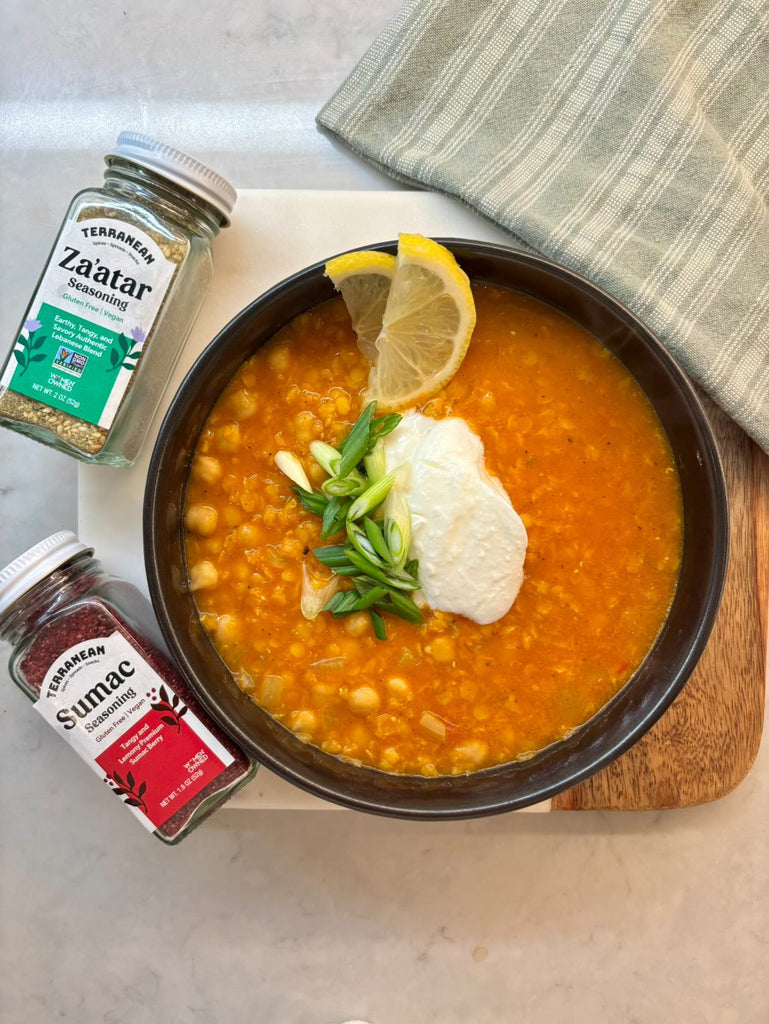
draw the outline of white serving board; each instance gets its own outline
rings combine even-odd
[[[139,459],[131,469],[78,465],[78,531],[81,539],[93,546],[106,569],[135,583],[146,595],[147,587],[143,559],[141,514],[146,475],[153,442],[168,404],[194,360],[228,321],[268,288],[306,266],[340,252],[396,238],[400,231],[416,232],[434,236],[461,237],[510,244],[509,235],[452,199],[434,193],[407,191],[240,190],[230,229],[225,230],[214,242],[215,272],[213,284],[168,386]],[[335,806],[301,791],[262,767],[253,782],[233,798],[228,807],[243,809],[329,809]],[[549,801],[526,810],[550,810]]]

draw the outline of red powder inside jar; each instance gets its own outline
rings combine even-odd
[[[182,718],[188,709],[195,714],[234,760],[172,813],[156,830],[166,839],[173,840],[186,827],[197,808],[229,787],[251,771],[250,761],[208,718],[181,675],[159,649],[133,633],[128,623],[111,608],[94,598],[89,598],[75,607],[73,611],[40,628],[20,664],[30,688],[39,698],[46,677],[61,655],[75,647],[118,632],[163,682],[159,694],[153,693],[152,707],[160,722],[170,727],[166,731],[173,736],[173,725],[180,733]],[[127,778],[107,772],[107,776],[113,790],[132,807],[143,807],[145,793],[129,771]],[[165,757],[174,757],[174,746],[172,738],[166,745]],[[209,814],[218,804],[213,801]],[[82,589],[88,589],[87,578]]]

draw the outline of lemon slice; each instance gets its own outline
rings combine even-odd
[[[391,283],[395,273],[396,257],[386,253],[366,250],[344,254],[326,263],[325,272],[341,294],[351,318],[358,340],[358,346],[369,361],[373,363],[376,357],[375,343],[382,327],[382,319]]]
[[[468,277],[447,249],[432,240],[416,234],[400,234],[397,264],[384,311],[381,331],[375,343],[376,353],[368,384],[368,397],[376,400],[385,408],[400,408],[426,400],[442,388],[456,372],[465,356],[476,320],[475,308]]]

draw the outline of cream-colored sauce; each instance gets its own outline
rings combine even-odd
[[[411,514],[412,536],[409,557],[419,558],[419,576],[425,601],[433,609],[461,614],[483,625],[496,621],[509,611],[523,583],[523,567],[528,540],[524,526],[499,480],[490,476],[485,468],[483,443],[462,418],[435,420],[416,413],[406,413],[396,430],[384,440],[388,472],[397,472],[396,484],[405,494]]]

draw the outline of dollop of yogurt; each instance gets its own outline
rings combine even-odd
[[[510,609],[523,583],[523,568],[528,540],[526,530],[499,480],[489,475],[485,467],[483,443],[462,418],[437,420],[415,413],[407,413],[394,431],[384,441],[388,472],[396,472],[396,486],[402,488],[410,509],[412,534],[409,556],[419,559],[419,577],[424,598],[431,608],[464,615],[483,625],[502,618]]]

